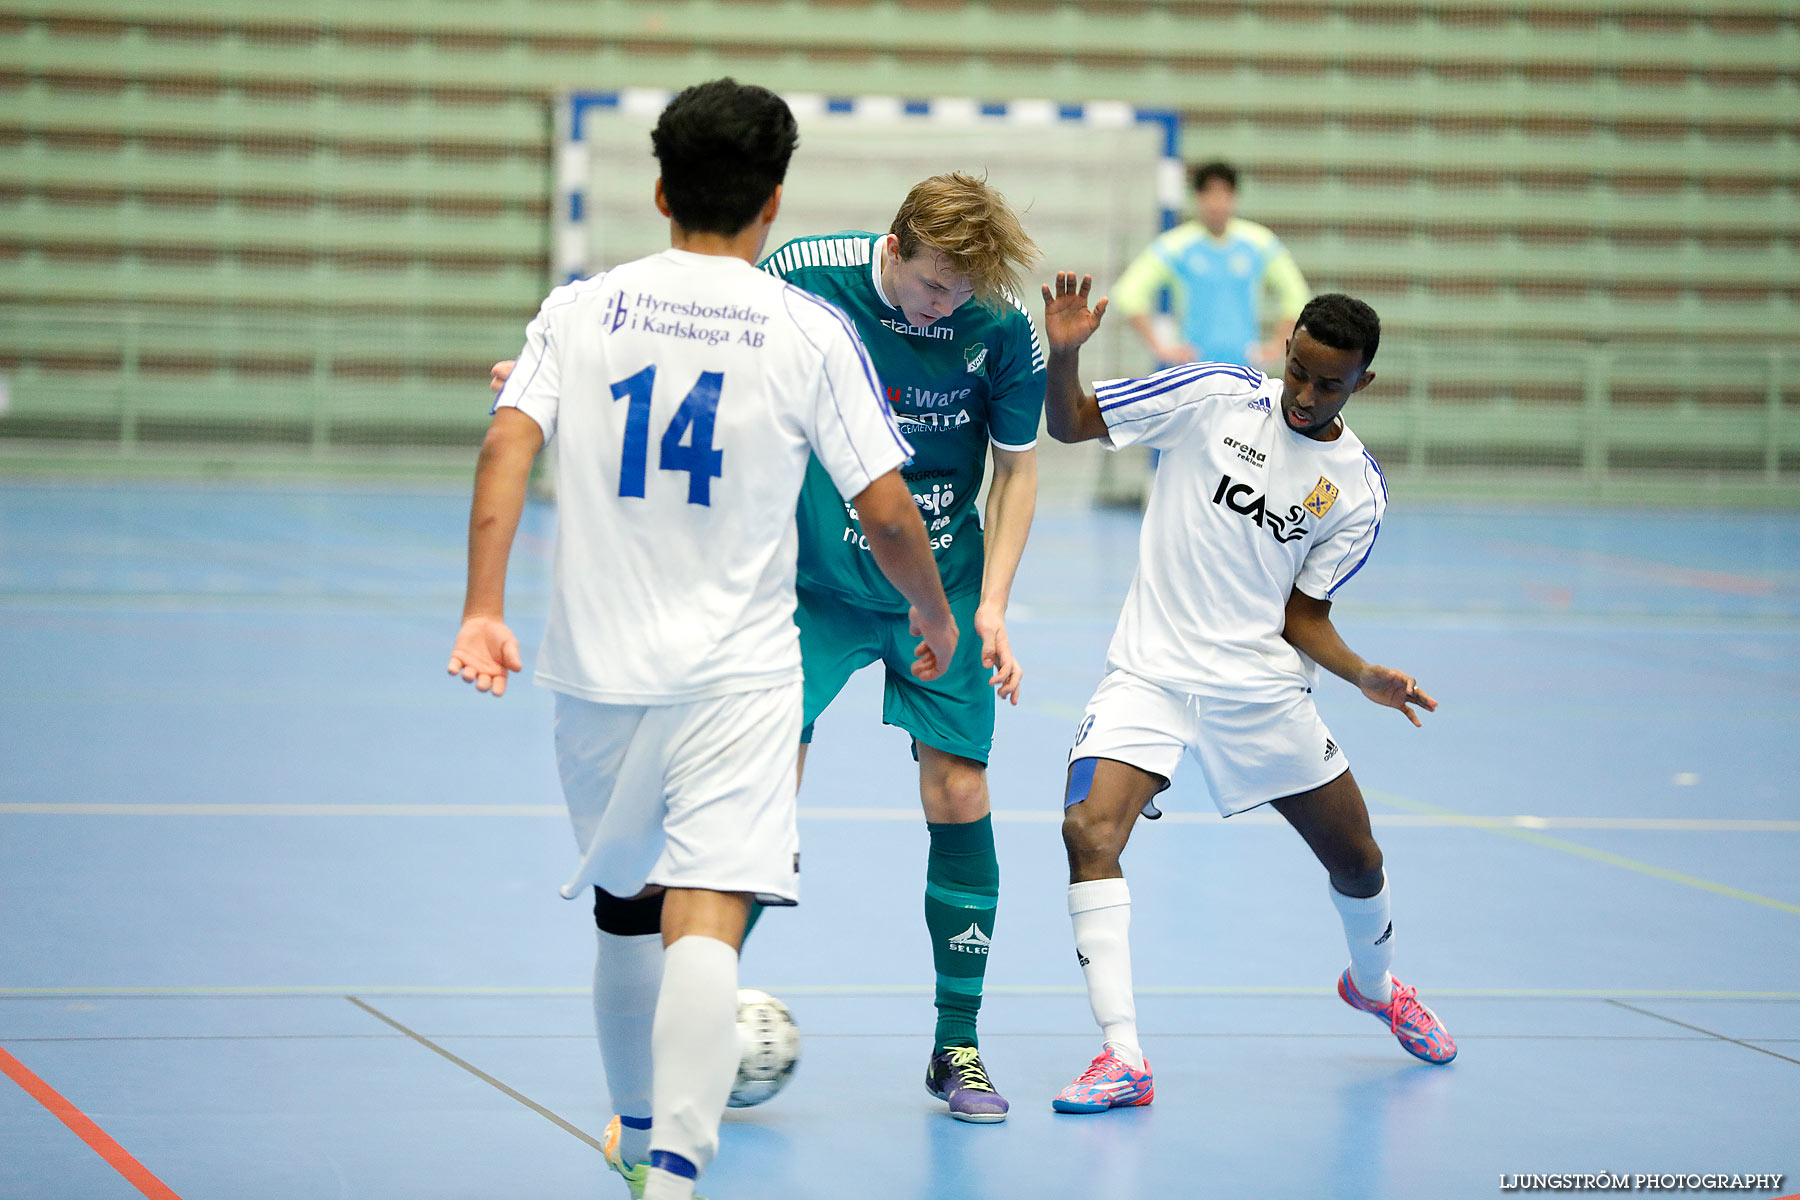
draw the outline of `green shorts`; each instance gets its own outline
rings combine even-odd
[[[880,659],[886,667],[882,722],[904,729],[919,743],[985,764],[991,751],[995,717],[995,696],[989,681],[993,672],[981,664],[981,642],[972,625],[981,598],[977,592],[949,601],[960,635],[951,669],[934,682],[922,682],[910,673],[918,640],[910,634],[907,615],[865,609],[822,591],[799,588],[796,614],[804,671],[804,726],[800,740],[811,742],[814,723],[855,671]]]

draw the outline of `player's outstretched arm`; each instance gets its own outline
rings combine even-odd
[[[1421,690],[1413,678],[1395,669],[1368,663],[1346,645],[1330,619],[1331,602],[1312,597],[1297,589],[1291,593],[1286,609],[1283,637],[1325,669],[1358,687],[1370,701],[1399,710],[1417,727],[1421,722],[1412,704],[1434,712],[1438,702]]]
[[[1046,307],[1044,325],[1048,351],[1045,409],[1046,427],[1051,436],[1062,443],[1074,443],[1106,437],[1107,428],[1094,395],[1083,388],[1079,376],[1079,349],[1098,328],[1108,303],[1104,297],[1090,310],[1088,302],[1092,276],[1080,276],[1079,283],[1072,272],[1058,272],[1054,285],[1041,288]]]
[[[542,444],[542,432],[536,421],[513,407],[497,411],[481,448],[470,515],[468,568],[463,619],[448,665],[448,672],[498,697],[504,694],[509,673],[523,668],[516,638],[504,623],[504,586],[510,549],[523,506],[532,460]]]
[[[912,632],[923,639],[916,651],[912,673],[923,681],[935,680],[947,670],[955,654],[958,633],[930,546],[928,536],[912,494],[896,468],[881,476],[854,497],[853,504],[871,551],[881,571],[911,605]]]

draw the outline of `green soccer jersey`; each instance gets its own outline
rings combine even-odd
[[[915,327],[882,295],[877,276],[883,237],[859,231],[790,240],[766,258],[761,268],[843,309],[866,347],[900,429],[916,452],[902,471],[926,525],[946,593],[953,598],[980,589],[984,548],[976,497],[983,481],[989,441],[1005,450],[1025,450],[1035,445],[1045,392],[1045,359],[1035,328],[1015,301],[997,312],[973,300],[928,328]],[[809,465],[797,511],[799,534],[798,580],[803,587],[826,590],[865,608],[904,613],[908,604],[878,569],[851,506],[842,500],[816,458]]]

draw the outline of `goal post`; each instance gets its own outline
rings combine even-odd
[[[789,238],[855,229],[884,232],[910,186],[924,178],[956,169],[984,177],[1008,198],[1044,255],[1020,300],[1037,317],[1036,285],[1061,268],[1091,274],[1103,291],[1158,232],[1173,226],[1186,199],[1176,114],[1106,100],[1072,104],[1036,99],[995,102],[964,98],[909,99],[878,95],[847,97],[786,94],[799,125],[800,141],[786,180],[782,210],[768,243],[771,250]],[[651,202],[657,172],[648,133],[674,93],[656,88],[567,94],[557,104],[552,282],[560,284],[666,248],[668,227]],[[1083,354],[1083,370],[1093,378],[1139,372],[1151,365],[1141,343],[1123,321],[1111,321]]]

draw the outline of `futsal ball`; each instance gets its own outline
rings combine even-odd
[[[740,989],[738,993],[737,1028],[740,1056],[739,1069],[727,1104],[734,1108],[747,1108],[767,1101],[783,1089],[793,1074],[799,1056],[800,1042],[799,1031],[787,1007],[772,995],[753,989]]]

